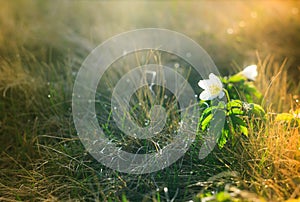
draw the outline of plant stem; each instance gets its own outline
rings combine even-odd
[[[228,92],[224,87],[223,90],[224,91],[228,102],[230,101],[230,97]]]

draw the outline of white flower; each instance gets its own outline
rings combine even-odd
[[[211,73],[209,75],[209,79],[201,80],[198,83],[199,87],[200,87],[205,90],[200,94],[199,98],[202,100],[211,100],[217,97],[222,98],[225,94],[223,91],[223,86],[221,81],[215,74]]]
[[[240,73],[248,79],[255,81],[255,77],[256,78],[258,74],[257,70],[257,66],[255,65],[249,65],[251,66],[246,66],[248,67],[244,68],[244,70]]]
[[[297,110],[292,110],[292,115],[293,113],[294,118],[299,119],[300,119],[300,108],[295,109]],[[296,101],[297,102],[298,102],[297,98]]]
[[[299,118],[300,120],[300,113],[296,114],[298,113],[293,113],[294,118]]]

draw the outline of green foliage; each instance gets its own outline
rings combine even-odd
[[[198,202],[203,201],[210,201],[219,202],[223,202],[240,201],[233,198],[232,197],[227,191],[222,191],[215,194],[212,194],[209,192],[198,194],[194,199],[194,201]]]
[[[290,127],[299,127],[300,123],[300,117],[297,117],[300,115],[293,113],[295,114],[289,113],[280,113],[276,115],[275,121],[282,123]]]
[[[231,201],[231,199],[230,201],[231,197],[229,193],[227,192],[219,192],[216,196],[216,200],[219,202],[224,202]]]
[[[256,117],[260,118],[264,118],[265,114],[265,112],[263,108],[260,105],[253,103],[248,104],[250,105],[250,109],[246,112],[248,112],[248,114],[253,115]]]
[[[298,85],[297,67],[300,63],[299,34],[300,23],[297,3],[272,3],[222,2],[170,1],[166,2],[112,1],[103,2],[97,1],[63,1],[59,4],[54,1],[37,1],[18,0],[14,1],[1,1],[0,12],[0,50],[1,54],[0,87],[0,140],[1,144],[0,169],[0,201],[122,201],[123,191],[128,201],[150,201],[154,191],[157,195],[152,201],[166,201],[163,192],[155,191],[157,188],[170,187],[172,197],[176,189],[180,189],[175,201],[187,201],[200,190],[211,188],[219,191],[217,183],[194,188],[189,185],[208,179],[210,176],[225,170],[224,165],[215,155],[211,155],[204,161],[198,161],[198,147],[193,144],[183,159],[172,166],[156,173],[140,176],[117,173],[101,165],[88,154],[78,139],[71,115],[71,97],[75,74],[90,51],[100,43],[115,34],[141,27],[164,27],[185,33],[193,38],[212,55],[217,66],[221,67],[233,61],[242,62],[257,50],[261,53],[272,53],[295,59],[289,77],[293,76]],[[279,189],[274,191],[270,188],[273,184],[266,189],[276,200],[281,189],[290,194],[295,193],[288,181],[293,181],[283,174],[277,181],[287,183],[286,187],[275,184]],[[242,159],[254,165],[240,169],[242,173],[260,173],[263,169],[267,170],[267,164],[263,164],[260,171],[249,169],[255,166],[257,156],[253,155],[254,158]],[[261,193],[257,187],[261,186],[262,179],[254,174],[253,178],[241,181]],[[232,99],[246,100],[232,86],[232,92],[225,86]],[[99,123],[107,135],[114,134],[106,119]],[[242,19],[245,27],[234,26],[234,34],[227,34],[228,26],[237,25]],[[161,15],[167,11],[176,21],[169,17],[162,19]],[[229,166],[234,170],[239,167],[237,162]],[[296,141],[286,138],[283,140],[291,144]],[[252,12],[258,15],[256,19],[249,17]],[[264,7],[277,12],[264,12]],[[244,10],[236,14],[232,12],[232,6],[237,11]],[[278,171],[284,170],[281,162]],[[287,155],[290,151],[276,153]],[[296,9],[297,13],[293,14],[290,9]],[[275,70],[271,65],[265,69]],[[264,151],[264,144],[258,149]],[[232,81],[231,85],[236,86],[236,81]],[[293,171],[291,166],[286,174]],[[224,149],[222,155],[228,155]],[[100,113],[106,113],[104,108]],[[224,68],[223,72],[229,70]]]
[[[224,126],[221,132],[220,136],[217,141],[219,148],[223,148],[225,144],[230,141],[234,146],[239,135],[243,135],[247,137],[249,133],[249,127],[254,127],[254,124],[247,124],[249,119],[256,118],[254,119],[264,120],[265,116],[265,110],[258,104],[252,102],[256,99],[261,99],[261,94],[255,87],[252,82],[248,82],[246,78],[239,74],[237,74],[229,78],[222,78],[221,80],[225,86],[224,90],[227,96],[227,104],[219,104],[216,106],[212,105],[212,101],[200,101],[200,111],[201,115],[199,119],[199,129],[204,133],[208,131],[210,126],[211,121],[214,117],[213,112],[218,109],[224,111],[226,115],[225,118]],[[244,97],[245,101],[240,100]]]
[[[125,194],[123,192],[122,197],[122,202],[129,202],[127,199]]]
[[[228,92],[231,98],[232,99],[236,99],[243,100],[250,103],[261,101],[262,97],[262,95],[254,85],[252,81],[248,81],[247,78],[240,74],[236,74],[228,78],[223,78],[222,81],[224,85],[224,87]]]

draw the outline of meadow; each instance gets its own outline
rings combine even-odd
[[[8,1],[0,0],[0,172],[0,201],[197,201],[300,201],[300,81],[300,3],[296,1],[121,1],[44,1],[24,0]],[[184,156],[167,168],[153,173],[139,175],[123,173],[107,168],[96,160],[87,152],[79,139],[73,122],[72,111],[72,97],[73,87],[78,71],[84,60],[95,47],[114,35],[127,31],[147,27],[170,29],[184,34],[196,41],[206,50],[215,63],[223,77],[236,74],[247,66],[253,64],[257,65],[258,75],[255,81],[251,82],[261,94],[261,98],[254,97],[253,101],[262,106],[265,112],[264,117],[257,121],[254,116],[246,120],[247,136],[237,132],[234,142],[231,138],[221,147],[216,146],[213,151],[204,159],[198,159],[200,136],[191,146]],[[98,106],[99,123],[108,136],[121,138],[128,150],[136,151],[143,143],[124,138],[117,129],[110,117],[110,110],[106,108],[107,101]],[[109,89],[115,82],[103,79],[101,84],[107,86],[99,91]],[[112,70],[107,73],[109,78],[121,76],[123,72]],[[154,62],[159,55],[146,53],[140,53]],[[197,84],[201,78],[192,78],[191,83],[201,91]],[[133,115],[138,123],[145,115],[136,115],[133,109]],[[169,141],[168,137],[157,137],[156,141]],[[237,99],[244,100],[239,91]],[[170,127],[177,123],[169,122]]]

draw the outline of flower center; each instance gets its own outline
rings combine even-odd
[[[221,90],[221,88],[219,86],[215,85],[211,85],[210,87],[209,85],[209,90],[212,95],[219,94]]]

